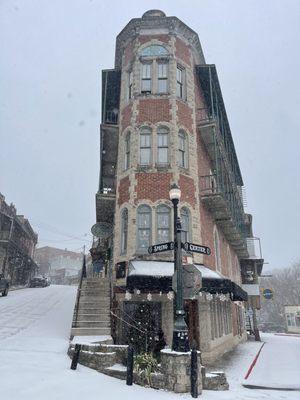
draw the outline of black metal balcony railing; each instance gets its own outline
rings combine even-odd
[[[110,124],[117,125],[118,123],[118,110],[113,110],[111,111],[106,111],[105,116],[105,122],[106,124]]]
[[[247,256],[247,247],[245,235],[245,226],[243,205],[241,195],[237,187],[234,187],[231,183],[225,171],[221,174],[213,174],[200,177],[201,198],[204,203],[210,210],[217,224],[220,225],[227,239],[241,256]]]

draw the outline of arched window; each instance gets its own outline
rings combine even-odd
[[[129,168],[130,166],[130,133],[128,133],[125,138],[125,146],[124,150],[125,154],[124,161],[124,168],[125,170]]]
[[[151,163],[151,143],[152,145],[151,134],[152,134],[151,129],[147,128],[142,128],[140,134],[140,165],[145,165],[143,166],[150,165]]]
[[[168,129],[163,127],[159,127],[158,129],[157,136],[157,164],[161,165],[165,165],[168,164],[168,157],[169,159],[168,152],[169,140]]]
[[[161,56],[165,56],[169,54],[166,48],[160,45],[151,45],[149,46],[148,46],[141,51],[140,54],[143,57],[152,57]]]
[[[126,208],[122,210],[121,215],[121,254],[126,254],[127,249],[128,233],[128,212],[127,208]]]
[[[217,271],[221,271],[221,266],[220,249],[220,244],[219,237],[217,229],[215,229],[214,232],[214,243],[215,255],[215,259],[216,267]]]
[[[187,136],[185,132],[181,130],[179,132],[179,137],[178,156],[178,163],[180,167],[187,168],[188,166],[188,151]]]
[[[170,208],[165,205],[159,205],[156,210],[157,220],[157,243],[162,243],[169,242],[170,240],[170,219],[171,221],[170,214]]]
[[[151,208],[146,205],[142,205],[138,207],[137,214],[137,244],[138,250],[146,252],[149,246],[150,246],[152,233],[151,232]]]
[[[190,221],[190,213],[188,209],[189,208],[183,207],[180,212],[181,221],[182,229],[181,237],[182,243],[184,243],[190,241],[190,234],[191,230]]]

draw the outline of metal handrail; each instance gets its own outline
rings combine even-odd
[[[79,281],[76,299],[75,306],[75,314],[73,320],[73,324],[72,324],[74,328],[76,327],[77,323],[79,307],[79,305],[81,290],[82,286],[83,278],[87,276],[86,266],[85,253],[83,256],[83,264],[81,272],[80,280]]]

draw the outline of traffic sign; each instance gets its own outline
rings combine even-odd
[[[201,245],[191,243],[187,242],[186,241],[183,245],[183,247],[186,251],[190,252],[194,252],[206,255],[210,255],[211,253],[211,251],[209,247]]]
[[[166,242],[168,243],[164,243],[158,244],[148,247],[148,252],[149,254],[153,254],[162,252],[167,251],[174,250],[174,242]]]
[[[272,299],[273,297],[273,291],[270,289],[264,289],[263,292],[263,297],[266,299]]]

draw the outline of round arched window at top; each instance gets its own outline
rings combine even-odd
[[[169,54],[169,53],[165,47],[160,45],[150,45],[143,49],[140,54],[143,57],[148,57],[165,56]]]

